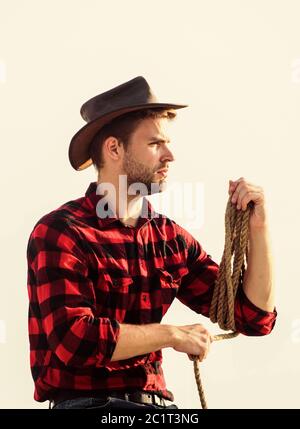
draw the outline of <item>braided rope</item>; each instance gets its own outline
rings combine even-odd
[[[235,205],[231,203],[231,196],[227,204],[225,216],[225,244],[222,258],[219,269],[218,277],[215,283],[214,291],[211,303],[209,316],[211,321],[218,324],[221,329],[226,330],[231,330],[234,332],[220,334],[213,336],[213,341],[217,341],[236,337],[238,334],[235,329],[234,310],[234,304],[236,295],[238,288],[242,281],[248,254],[248,246],[249,224],[250,210],[253,204],[249,203],[246,211],[237,210]],[[199,356],[192,356],[195,377],[202,408],[207,410],[207,405],[200,375]],[[232,257],[234,258],[232,263]]]

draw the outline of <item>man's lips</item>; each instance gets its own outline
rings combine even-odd
[[[168,169],[166,168],[167,169],[162,169],[157,171],[157,173],[162,173],[166,175],[168,173]]]

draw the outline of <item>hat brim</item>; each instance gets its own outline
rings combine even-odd
[[[187,107],[189,105],[185,105],[162,103],[146,103],[148,104],[134,106],[117,110],[109,113],[88,123],[79,130],[72,138],[69,147],[69,159],[72,166],[75,170],[80,171],[87,168],[92,164],[92,160],[90,159],[89,150],[90,144],[97,133],[102,127],[117,117],[129,112],[150,108],[178,109]]]

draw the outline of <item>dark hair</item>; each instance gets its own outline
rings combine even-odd
[[[170,120],[174,119],[177,113],[173,110],[168,110],[160,108],[155,108],[153,109],[146,109],[127,113],[118,117],[107,124],[96,134],[91,143],[90,148],[90,156],[95,167],[99,171],[104,165],[102,157],[102,144],[108,137],[113,136],[122,142],[126,151],[129,143],[130,137],[142,120],[149,118],[166,118]]]

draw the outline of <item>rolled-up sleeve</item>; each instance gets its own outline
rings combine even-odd
[[[76,230],[64,219],[56,219],[45,223],[41,222],[36,225],[30,236],[27,248],[28,270],[28,288],[30,301],[29,316],[29,335],[33,349],[38,348],[42,340],[46,336],[49,347],[61,362],[72,367],[109,366],[110,361],[118,339],[120,328],[118,321],[103,317],[95,317],[96,301],[93,283],[88,276],[88,268],[84,253],[79,247],[80,237],[76,236]]]
[[[197,240],[187,231],[180,226],[180,233],[186,245],[186,265],[188,269],[188,273],[182,278],[177,297],[181,302],[197,313],[209,317],[209,313],[215,284],[219,271],[219,266],[206,252]],[[241,333],[248,336],[260,336],[269,334],[272,330],[276,322],[277,312],[275,308],[273,312],[268,312],[259,308],[248,299],[241,285],[240,284],[236,297],[234,311],[236,330]]]

